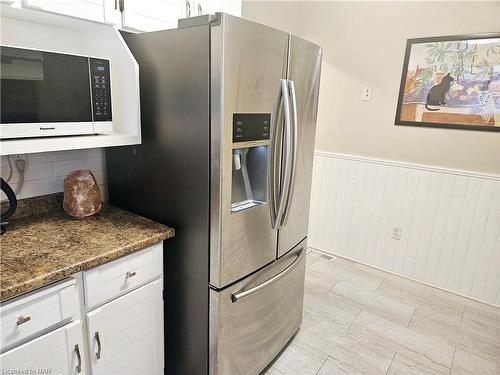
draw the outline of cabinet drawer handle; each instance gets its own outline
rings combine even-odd
[[[17,322],[17,326],[21,325],[31,320],[31,317],[29,316],[19,316]]]
[[[78,365],[77,363],[76,369],[77,373],[80,373],[81,371],[81,366],[82,364],[80,352],[78,344],[77,343],[74,347],[74,350],[76,354],[78,361]]]
[[[135,270],[134,272],[126,272],[126,277],[127,279],[132,277],[136,275],[136,274]]]
[[[99,360],[101,356],[101,343],[99,335],[99,332],[95,332],[95,334],[94,336],[97,343],[97,349],[96,356],[97,360]]]

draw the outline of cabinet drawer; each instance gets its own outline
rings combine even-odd
[[[219,292],[210,288],[210,306],[211,310],[210,327],[210,374],[230,374],[234,375],[259,374],[283,348],[296,332],[301,324],[304,290],[305,256],[306,243],[304,241],[286,255],[258,272]]]
[[[162,259],[163,251],[163,243],[160,243],[146,249],[84,272],[84,284],[86,304],[88,308],[92,308],[138,287],[162,275],[163,263]]]
[[[83,342],[81,321],[78,320],[30,341],[0,355],[0,366],[2,374],[67,374],[86,374],[86,364],[83,360]]]
[[[78,302],[75,279],[71,279],[33,292],[25,296],[20,297],[1,306],[0,310],[1,320],[1,344],[2,350],[7,350],[23,340],[56,325],[64,321],[70,321],[78,312]]]

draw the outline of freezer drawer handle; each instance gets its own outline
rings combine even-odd
[[[279,273],[271,278],[256,286],[250,289],[233,293],[231,297],[232,302],[234,303],[257,292],[282,278],[295,268],[299,261],[303,252],[303,247],[296,254],[296,258],[289,266]]]

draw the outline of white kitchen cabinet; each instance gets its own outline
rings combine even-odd
[[[239,0],[216,0],[214,1],[220,5],[217,6],[221,9],[220,11],[234,16],[241,17],[241,12],[242,2]]]
[[[163,241],[145,249],[86,271],[80,272],[67,279],[39,289],[0,305],[1,334],[0,374],[68,374],[117,375],[134,374],[162,375],[164,370],[163,261]]]
[[[31,9],[40,10],[91,20],[99,22],[104,22],[104,0],[24,0],[22,3],[23,7]]]
[[[138,0],[0,0],[0,4],[4,6],[55,13],[114,25],[116,28],[131,31],[152,31],[177,28],[178,19],[222,12],[241,17],[241,0],[150,0],[146,1]]]
[[[194,12],[194,16],[198,16],[207,14],[211,14],[215,13],[212,8],[214,2],[210,0],[192,0]]]
[[[217,12],[221,12],[229,14],[236,16],[241,16],[241,0],[187,0],[185,1],[191,5],[188,7],[192,9],[191,16],[197,16],[207,14],[214,14]]]
[[[87,313],[88,341],[91,371],[93,375],[154,374],[163,374],[164,367],[163,336],[163,278],[152,282]]]
[[[79,320],[46,334],[0,355],[0,359],[2,374],[73,374],[86,373],[84,357],[83,334],[81,321]]]
[[[85,288],[85,305],[90,309],[137,288],[157,278],[161,277],[163,270],[163,244],[159,243],[141,251],[121,258],[84,272],[83,276]]]
[[[79,317],[79,312],[78,297],[74,279],[71,278],[66,281],[58,282],[39,291],[34,292],[20,298],[17,298],[4,305],[0,306],[0,318],[1,327],[0,332],[2,349],[7,350],[17,344],[30,339],[33,336],[53,327],[59,326],[72,320]]]
[[[122,28],[143,31],[152,31],[166,29],[176,28],[178,19],[185,17],[185,0],[151,0],[146,2],[138,0],[122,0],[120,7],[122,14]]]
[[[1,44],[25,48],[53,51],[70,54],[101,57],[109,60],[111,67],[111,97],[113,112],[113,134],[71,136],[67,137],[50,137],[10,139],[1,139],[0,155],[8,155],[102,147],[110,147],[137,144],[141,143],[140,101],[139,92],[139,66],[119,32],[116,28],[108,24],[69,17],[55,13],[1,6],[1,14],[0,21],[2,28],[0,39]]]
[[[104,22],[109,24],[114,25],[119,28],[121,27],[121,12],[119,6],[119,0],[103,0],[104,12]]]

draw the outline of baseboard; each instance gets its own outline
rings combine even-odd
[[[317,251],[337,257],[349,260],[372,268],[394,275],[410,281],[417,282],[427,286],[441,290],[479,303],[492,307],[496,308],[500,308],[500,306],[483,301],[470,296],[459,293],[427,282],[419,280],[400,274],[378,267],[363,262],[352,258],[341,255],[337,253],[316,247],[309,244],[308,243],[308,247]]]

